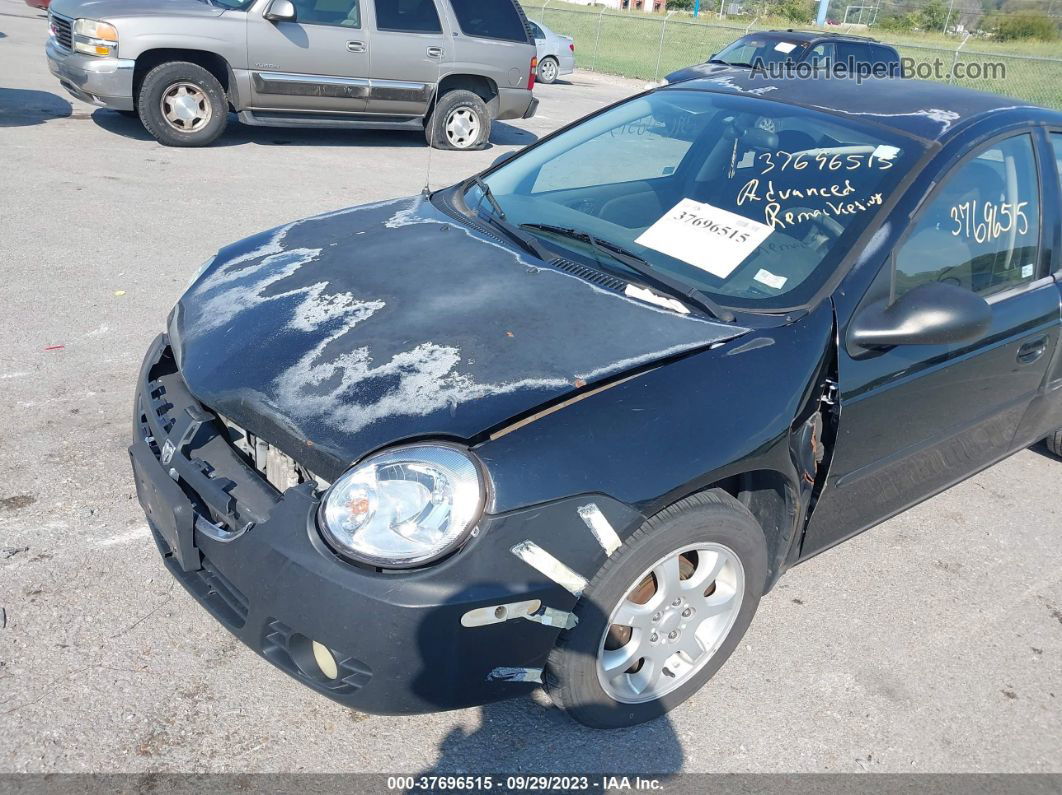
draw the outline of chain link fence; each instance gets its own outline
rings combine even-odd
[[[656,81],[672,71],[703,61],[746,32],[766,29],[752,20],[745,26],[725,23],[696,21],[685,15],[617,11],[601,7],[578,8],[553,5],[548,1],[530,0],[522,3],[529,17],[554,31],[575,38],[577,63],[580,68],[628,77]],[[909,59],[913,77],[940,81],[1014,97],[1038,104],[1062,109],[1062,58],[984,52],[965,47],[965,41],[954,48],[948,48],[890,42],[887,34],[874,30],[875,38],[896,47],[902,57]]]

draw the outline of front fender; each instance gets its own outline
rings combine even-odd
[[[582,494],[604,494],[633,509],[639,517],[650,516],[680,499],[735,475],[765,470],[782,475],[796,499],[805,500],[790,447],[790,433],[796,418],[812,399],[835,342],[832,306],[828,301],[800,320],[777,328],[761,330],[641,374],[508,431],[496,434],[475,449],[490,471],[494,486],[493,511],[499,513]],[[806,506],[798,505],[788,526],[775,531],[790,539]],[[631,534],[641,520],[616,529],[622,539]]]

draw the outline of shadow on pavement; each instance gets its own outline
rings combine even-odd
[[[72,106],[70,102],[55,94],[43,91],[0,87],[0,127],[4,128],[39,125],[51,120],[69,117],[72,112]]]
[[[1056,456],[1048,449],[1046,440],[1042,440],[1028,448],[1029,450],[1053,461],[1058,462],[1060,459]]]
[[[225,147],[251,145],[274,146],[293,146],[396,147],[427,148],[423,132],[266,127],[258,127],[242,124],[237,119],[235,114],[230,114],[227,129],[212,146]],[[91,119],[99,127],[107,132],[140,141],[154,140],[137,118],[106,109],[100,108],[92,112]],[[527,145],[538,140],[535,134],[501,122],[494,122],[490,141],[492,145]]]
[[[504,122],[497,121],[493,123],[489,142],[493,145],[516,145],[525,146],[534,143],[538,140],[538,136],[532,132],[511,125]]]

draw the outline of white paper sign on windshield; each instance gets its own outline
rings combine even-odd
[[[680,260],[720,278],[726,279],[773,231],[771,227],[717,207],[685,198],[647,229],[635,242]]]
[[[795,49],[797,45],[795,43],[785,42],[779,42],[775,45],[774,49],[783,53],[789,53]]]

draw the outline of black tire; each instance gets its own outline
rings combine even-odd
[[[492,120],[488,109],[483,99],[473,92],[465,90],[454,90],[441,95],[426,123],[425,134],[428,144],[436,149],[468,151],[483,149],[489,140]],[[476,128],[473,134],[463,137],[447,132],[447,125],[453,116],[466,113],[475,118]]]
[[[549,656],[543,681],[552,700],[578,722],[596,728],[620,728],[642,723],[664,714],[686,701],[712,677],[739,644],[757,609],[767,576],[767,554],[765,537],[758,523],[744,506],[726,493],[711,490],[686,498],[648,520],[605,563],[585,589],[574,611],[579,624],[563,633]],[[603,688],[597,673],[598,650],[614,609],[640,575],[662,557],[696,543],[720,543],[736,554],[744,571],[744,587],[742,601],[730,629],[712,656],[684,684],[652,701],[628,704],[615,699]]]
[[[547,85],[555,83],[559,76],[559,62],[551,56],[546,56],[539,64],[536,78],[537,82]]]
[[[1056,456],[1062,458],[1062,427],[1046,438],[1046,443],[1048,450]]]
[[[188,62],[175,61],[159,65],[149,72],[142,83],[138,98],[138,114],[148,132],[163,145],[178,147],[198,147],[210,145],[221,135],[227,125],[228,105],[224,89],[214,75],[199,65]],[[206,117],[199,127],[195,121],[188,130],[182,130],[166,119],[162,109],[162,99],[172,90],[177,90],[181,84],[187,84],[186,89],[192,91],[197,88],[202,98],[198,106]]]

